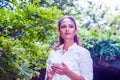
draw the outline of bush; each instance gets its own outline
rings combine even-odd
[[[97,62],[106,61],[106,62],[115,60],[119,58],[120,58],[120,45],[119,38],[119,34],[115,34],[115,30],[114,32],[113,28],[112,28],[109,30],[93,29],[94,30],[80,29],[79,33],[81,40],[81,41],[83,44],[83,46],[87,48],[91,53],[91,55],[94,61]]]
[[[30,3],[23,2],[17,5],[16,8],[16,10],[14,12],[8,9],[9,10],[4,10],[0,9],[0,51],[0,79],[3,80],[14,80],[12,79],[19,80],[29,80],[34,76],[39,75],[38,69],[39,71],[41,68],[45,68],[46,59],[48,54],[50,50],[50,46],[49,43],[52,39],[51,35],[56,31],[56,20],[62,16],[62,12],[55,7],[51,7],[47,8],[43,7],[40,7],[40,5],[36,5],[36,2]],[[36,1],[38,0],[34,0]]]

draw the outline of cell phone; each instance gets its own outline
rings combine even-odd
[[[53,66],[60,67],[61,65],[61,63],[53,63]]]

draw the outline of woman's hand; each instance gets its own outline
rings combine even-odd
[[[53,69],[51,68],[47,70],[47,80],[52,80],[53,76],[55,73]]]
[[[54,63],[52,67],[52,69],[56,72],[54,73],[58,73],[60,75],[66,75],[69,70],[67,66],[63,63],[62,64],[58,66],[57,64],[57,67]]]
[[[53,65],[52,68],[55,72],[56,73],[60,75],[64,75],[68,76],[71,80],[85,80],[84,77],[78,75],[72,71],[63,63],[62,62],[61,66],[59,66]]]

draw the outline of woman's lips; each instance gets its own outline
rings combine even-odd
[[[65,35],[70,35],[70,33],[65,33]]]

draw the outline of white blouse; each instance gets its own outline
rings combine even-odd
[[[63,45],[60,46],[58,50],[52,50],[48,58],[46,65],[47,65],[47,69],[49,69],[51,67],[52,63],[63,63],[67,65],[67,67],[75,73],[79,75],[84,77],[85,79],[86,80],[93,80],[93,63],[92,59],[88,50],[80,46],[78,46],[75,42],[73,45],[69,47],[67,51],[63,54],[62,55]],[[60,75],[56,73],[53,78],[52,80],[71,80],[68,76],[64,75]]]

